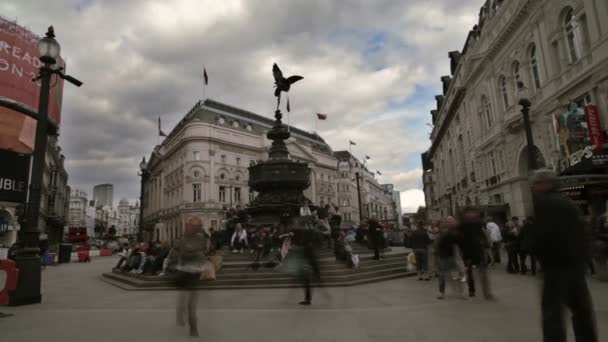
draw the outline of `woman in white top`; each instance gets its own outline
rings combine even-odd
[[[247,230],[243,229],[241,224],[237,222],[236,227],[236,228],[232,236],[231,241],[231,245],[232,253],[243,253],[243,249],[248,246],[247,234]]]

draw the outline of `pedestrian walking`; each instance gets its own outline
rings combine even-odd
[[[527,260],[529,256],[530,259],[530,270],[532,275],[536,275],[537,267],[537,262],[536,257],[533,251],[534,227],[533,229],[534,222],[532,217],[527,217],[529,218],[525,219],[521,230],[519,236],[520,243],[519,254],[520,260],[519,264],[520,266],[521,274],[525,275],[528,271]]]
[[[428,229],[428,234],[431,241],[428,247],[428,276],[432,278],[437,277],[439,272],[438,267],[438,261],[436,257],[436,252],[437,240],[440,233],[439,222],[434,222]]]
[[[474,297],[476,293],[474,274],[473,270],[476,269],[485,299],[490,300],[494,299],[491,289],[489,277],[487,271],[487,261],[484,254],[484,250],[489,243],[484,232],[483,223],[480,210],[470,207],[465,209],[460,213],[459,226],[461,237],[460,243],[462,254],[466,269],[466,274],[469,292],[469,297]]]
[[[417,272],[418,276],[418,280],[425,280],[429,281],[430,277],[428,273],[428,247],[432,242],[429,236],[427,231],[422,224],[419,224],[416,230],[412,234],[410,241],[411,241],[411,247],[413,250],[415,255]]]
[[[505,248],[507,252],[507,267],[506,269],[508,273],[518,273],[520,269],[518,260],[520,243],[519,233],[520,229],[517,218],[515,216],[510,223],[505,224],[505,229],[502,235],[505,244]]]
[[[501,264],[501,249],[502,237],[499,226],[491,219],[489,217],[486,223],[486,229],[489,234],[491,246],[491,264]]]
[[[206,253],[207,239],[203,233],[203,221],[198,218],[191,218],[186,222],[185,231],[183,237],[177,241],[170,256],[176,259],[174,263],[177,272],[176,281],[176,285],[179,290],[176,314],[177,324],[180,326],[186,326],[186,317],[190,332],[190,336],[199,337],[197,321],[197,310],[198,294],[196,290],[196,285],[200,278],[204,268],[203,266],[207,260]]]
[[[543,337],[545,342],[567,342],[566,329],[563,314],[566,307],[571,311],[572,317],[573,331],[577,341],[594,342],[598,341],[594,310],[592,304],[592,299],[588,289],[585,274],[585,264],[587,260],[587,240],[579,211],[575,204],[559,192],[559,179],[552,171],[539,171],[533,176],[532,185],[535,213],[534,245],[543,270],[542,301],[541,300]]]
[[[294,247],[293,252],[296,257],[298,277],[304,289],[305,296],[303,301],[299,302],[300,305],[312,305],[312,281],[320,281],[320,270],[314,246],[313,230],[307,229],[296,229],[294,235]]]
[[[380,260],[382,259],[380,251],[384,249],[384,233],[382,225],[378,222],[375,216],[368,221],[368,238],[370,246],[374,251],[374,260]]]
[[[460,255],[458,245],[459,237],[457,229],[457,221],[450,215],[446,220],[441,223],[439,228],[440,232],[437,238],[435,252],[438,263],[438,268],[439,292],[438,299],[444,299],[446,283],[448,281],[452,284],[455,294],[464,299],[461,277]]]

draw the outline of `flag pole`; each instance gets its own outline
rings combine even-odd
[[[319,136],[318,131],[318,123],[319,117],[318,119],[318,114],[316,114],[315,117],[316,118],[315,123],[315,130],[316,138],[318,141]]]

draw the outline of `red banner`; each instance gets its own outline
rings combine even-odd
[[[15,22],[4,18],[0,16],[0,95],[38,110],[40,82],[32,82],[33,78],[37,76],[41,64],[37,47],[39,37]],[[35,129],[35,120],[9,109],[0,107],[0,142],[0,148],[10,149],[21,152],[30,152],[33,148],[33,140]],[[48,114],[51,121],[58,125],[60,121],[63,86],[63,80],[53,75],[51,84],[52,86],[49,101]],[[60,58],[54,67],[65,67],[64,61]]]
[[[604,143],[604,139],[598,110],[596,105],[589,105],[585,107],[585,116],[588,128],[590,141],[592,146],[594,150],[599,150]]]

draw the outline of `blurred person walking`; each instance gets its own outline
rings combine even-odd
[[[183,237],[177,241],[171,253],[171,257],[176,259],[174,263],[177,272],[176,281],[176,285],[179,289],[176,316],[178,326],[186,326],[186,315],[190,331],[190,336],[198,337],[197,313],[198,295],[196,287],[203,271],[203,266],[207,260],[206,254],[207,250],[208,242],[206,237],[203,233],[203,221],[198,218],[190,218],[186,223]]]
[[[432,242],[427,231],[422,224],[419,224],[416,230],[412,234],[410,241],[411,247],[413,251],[415,256],[417,272],[418,276],[418,280],[430,280],[430,276],[428,273],[428,247]]]
[[[304,289],[305,297],[303,301],[299,302],[300,305],[312,305],[312,282],[315,280],[320,282],[320,270],[314,246],[314,232],[310,229],[296,229],[294,232],[294,236],[293,240],[294,244],[293,252],[297,263],[296,267],[298,268],[298,277]]]
[[[439,228],[440,232],[437,238],[435,253],[438,261],[439,293],[438,299],[445,299],[445,294],[446,280],[452,284],[455,293],[462,298],[466,298],[463,293],[462,283],[460,280],[460,275],[462,268],[459,263],[460,255],[458,245],[459,237],[457,229],[458,223],[454,217],[450,216],[441,223]]]
[[[502,235],[504,240],[505,246],[507,253],[507,267],[506,269],[508,273],[518,273],[520,270],[518,259],[520,243],[519,234],[520,229],[518,220],[514,216],[512,220],[505,225],[505,229]]]
[[[525,275],[528,271],[527,262],[527,258],[530,257],[530,270],[532,275],[536,275],[537,267],[537,262],[536,257],[533,250],[534,228],[534,222],[532,217],[527,217],[529,218],[525,219],[519,236],[520,244],[519,252],[520,262],[519,261],[520,266],[521,274]]]
[[[380,251],[384,249],[384,233],[382,225],[378,222],[375,216],[368,220],[368,238],[370,247],[374,250],[374,260],[380,260],[382,259]]]
[[[559,192],[559,179],[552,171],[537,171],[532,181],[532,188],[535,212],[534,247],[540,260],[543,271],[542,300],[541,304],[543,337],[545,342],[567,342],[563,308],[568,307],[572,315],[572,323],[575,337],[577,342],[598,342],[598,337],[592,301],[585,277],[585,266],[588,248],[584,228],[579,211],[575,204]]]
[[[485,255],[485,248],[489,243],[485,234],[481,217],[481,212],[477,209],[469,207],[464,209],[461,213],[459,221],[459,228],[461,236],[461,250],[466,269],[466,274],[470,298],[476,295],[475,281],[472,269],[477,269],[482,289],[485,299],[492,300],[495,298],[491,292],[490,282],[487,270],[487,261]]]

